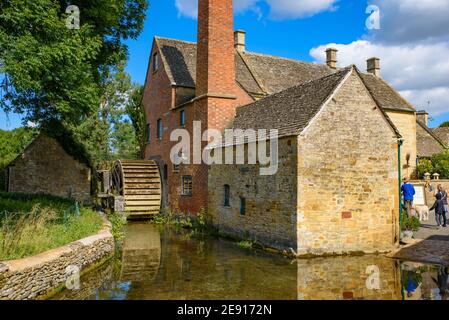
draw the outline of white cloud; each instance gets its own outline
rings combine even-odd
[[[234,8],[237,13],[249,10],[254,11],[260,20],[262,11],[258,4],[259,3],[264,2],[268,4],[270,8],[270,17],[277,19],[293,19],[307,17],[321,12],[335,9],[335,3],[339,0],[234,0]],[[197,10],[198,0],[175,0],[175,4],[179,14],[185,16],[196,19],[197,17]]]
[[[175,5],[178,10],[179,14],[185,16],[196,19],[197,17],[198,0],[175,0]],[[256,10],[256,13],[259,8],[255,4],[260,0],[234,0],[234,10],[237,12],[242,12],[249,9]]]
[[[392,43],[401,43],[423,41],[434,42],[449,37],[449,0],[372,0],[370,3],[378,6],[381,14],[381,29],[370,33],[370,38],[379,42]]]
[[[178,11],[179,15],[181,15],[196,19],[197,17],[197,12],[198,0],[175,0],[175,5]]]
[[[362,39],[348,44],[328,44],[311,49],[310,54],[316,61],[325,62],[324,51],[327,47],[335,47],[339,50],[338,57],[340,66],[356,64],[362,72],[366,70],[366,59],[377,55],[381,60],[381,70],[382,76],[418,109],[425,109],[433,115],[437,115],[449,112],[449,60],[447,56],[449,49],[449,0],[369,0],[368,3],[379,6],[381,17],[381,29],[369,31]]]
[[[359,40],[348,44],[337,44],[333,43],[317,47],[311,50],[310,54],[316,61],[325,62],[325,56],[324,52],[326,48],[333,47],[339,50],[338,55],[338,66],[343,67],[352,64],[356,64],[361,71],[366,71],[366,60],[374,56],[381,58],[381,71],[382,77],[398,90],[418,109],[428,109],[427,111],[436,115],[449,111],[449,104],[446,103],[449,91],[449,61],[447,58],[447,52],[449,52],[449,43],[444,43],[409,45],[387,45],[363,40]],[[428,101],[431,102],[430,109],[428,107]]]
[[[334,10],[337,0],[300,0],[302,1],[294,0],[265,0],[270,6],[271,10],[270,14],[273,18],[278,19],[293,19],[306,17],[311,16],[324,11]]]

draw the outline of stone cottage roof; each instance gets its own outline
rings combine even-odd
[[[52,122],[51,125],[40,129],[39,135],[34,139],[20,152],[16,158],[7,165],[7,167],[15,164],[21,158],[22,154],[28,150],[36,143],[44,137],[48,137],[54,139],[59,143],[66,153],[75,159],[86,165],[91,168],[95,167],[90,155],[87,151],[85,147],[74,138],[73,133],[62,125],[61,124]]]
[[[445,145],[441,139],[435,134],[433,130],[427,127],[423,122],[417,121],[417,132],[416,130],[417,138],[417,153],[418,157],[431,157],[435,154],[441,153],[445,149]]]
[[[443,127],[439,128],[435,128],[431,130],[441,139],[441,141],[447,146],[449,146],[449,127]]]
[[[414,107],[409,103],[394,89],[384,80],[372,74],[361,74],[361,77],[370,92],[380,106],[385,109],[397,109],[405,111],[416,111]]]
[[[327,76],[292,87],[246,106],[238,108],[233,127],[236,129],[277,129],[280,137],[300,134],[315,116],[326,102],[337,89],[340,83],[344,80],[347,75],[353,71],[359,73],[355,66],[351,66]],[[399,132],[386,114],[380,109],[398,137],[400,137]]]
[[[236,81],[255,99],[276,93],[305,82],[321,78],[337,72],[326,65],[306,62],[250,52],[236,52]],[[196,43],[156,37],[155,40],[160,50],[162,60],[166,68],[168,76],[173,85],[194,88],[196,79]],[[381,108],[397,109],[405,111],[415,111],[412,105],[407,102],[400,94],[383,80],[370,74],[361,74],[363,81],[377,103]]]

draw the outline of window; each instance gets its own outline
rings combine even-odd
[[[182,195],[185,196],[191,196],[192,194],[192,177],[190,176],[183,176],[182,179]]]
[[[179,172],[180,165],[177,165],[173,164],[173,171],[175,172]]]
[[[180,126],[184,128],[185,126],[185,110],[181,110],[183,111],[180,111]]]
[[[241,215],[245,215],[246,213],[246,198],[242,197],[240,197],[240,213]]]
[[[230,186],[228,185],[224,185],[224,206],[229,207],[230,207]]]
[[[168,178],[168,166],[166,165],[164,165],[164,172],[163,170],[164,176],[164,180],[167,180]]]
[[[157,122],[157,137],[158,139],[162,139],[162,135],[163,129],[162,119],[158,119]]]
[[[154,53],[153,58],[153,72],[157,72],[158,68],[158,53],[156,53],[158,52]]]
[[[146,126],[145,132],[146,142],[147,144],[151,142],[151,126],[152,125],[148,124]]]

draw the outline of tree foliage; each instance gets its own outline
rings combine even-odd
[[[424,174],[427,172],[431,174],[436,173],[440,174],[440,179],[449,179],[449,149],[439,154],[434,155],[431,159],[422,159],[419,161],[418,168],[419,178],[423,178]]]
[[[142,30],[148,0],[113,0],[103,1],[81,0],[76,3],[80,10],[80,29],[70,29],[66,27],[66,7],[73,2],[61,0],[10,0],[0,2],[0,66],[1,82],[0,105],[6,112],[11,111],[25,115],[24,121],[40,122],[55,118],[72,123],[81,123],[85,116],[94,113],[99,107],[105,86],[112,69],[127,59],[127,48],[122,41],[131,38],[136,38]]]
[[[0,170],[4,169],[6,165],[7,165],[18,156],[33,139],[37,136],[38,132],[36,129],[26,127],[22,127],[11,131],[0,130]]]
[[[132,88],[127,106],[126,107],[126,113],[130,118],[135,131],[136,141],[140,149],[140,155],[142,156],[145,144],[145,134],[146,120],[144,108],[142,103],[144,87],[139,85],[134,84]]]
[[[446,121],[442,123],[442,125],[441,123],[439,127],[441,128],[445,127],[449,127],[449,121]]]

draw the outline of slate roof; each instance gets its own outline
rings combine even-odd
[[[441,153],[445,149],[445,145],[441,139],[435,134],[433,130],[427,127],[423,122],[417,121],[417,153],[418,157],[431,157],[435,154]]]
[[[385,81],[383,79],[379,78],[372,74],[361,74],[362,79],[366,86],[377,102],[382,108],[387,109],[399,109],[405,111],[416,111],[414,107],[409,103],[394,89]]]
[[[236,52],[236,80],[254,99],[276,93],[302,83],[321,78],[337,72],[326,65],[312,63],[249,52]],[[162,60],[165,64],[168,76],[173,85],[195,88],[196,70],[196,43],[156,37],[156,41],[161,51]],[[416,110],[394,89],[383,80],[370,74],[361,74],[362,79],[379,106],[383,108],[396,109],[412,112]]]
[[[351,70],[351,68],[347,68],[340,71],[314,81],[310,81],[290,88],[255,102],[249,105],[238,108],[233,127],[237,129],[252,129],[256,130],[261,129],[277,129],[280,137],[284,136],[297,135],[307,126],[310,121],[318,112],[324,103],[331,95],[339,84]]]
[[[449,146],[449,127],[443,127],[439,128],[435,128],[431,130],[441,139],[441,141],[447,146]]]

